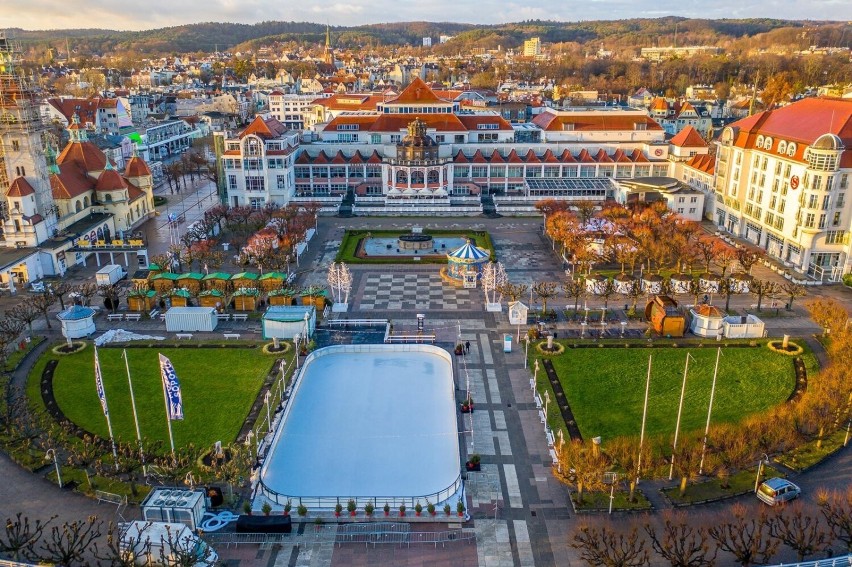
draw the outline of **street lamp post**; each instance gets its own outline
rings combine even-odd
[[[55,449],[51,448],[46,451],[45,456],[46,460],[52,458],[55,468],[59,487],[62,488],[63,484],[61,477],[60,470],[58,463],[57,456]]]
[[[621,321],[621,336],[622,338],[626,335],[625,334],[627,323],[626,321]]]
[[[266,407],[267,418],[268,428],[268,432],[271,432],[272,425],[271,420],[270,401],[271,395],[271,391],[267,390],[264,396],[264,400]]]
[[[527,368],[528,360],[528,351],[530,339],[527,335],[525,342],[525,351],[524,366],[525,370]]]
[[[767,454],[763,452],[763,459],[758,462],[758,466],[757,473],[754,490],[755,494],[757,492],[760,480],[760,477],[763,465],[769,463],[769,458]]]
[[[247,435],[245,439],[245,445],[248,447],[253,459],[256,458],[256,453],[253,452],[251,448],[252,443],[251,442],[255,435],[253,430],[250,430]]]

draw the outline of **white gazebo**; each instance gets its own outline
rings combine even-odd
[[[723,318],[722,312],[718,308],[705,304],[690,309],[690,331],[697,336],[715,338],[722,334]]]
[[[528,312],[529,308],[520,301],[509,302],[508,312],[510,325],[526,325]]]
[[[58,313],[57,317],[61,323],[62,329],[62,334],[65,338],[70,340],[89,336],[97,330],[94,321],[94,317],[96,312],[93,308],[78,305],[74,305]]]

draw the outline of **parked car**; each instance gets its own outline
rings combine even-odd
[[[796,498],[801,494],[801,489],[793,483],[787,480],[780,478],[771,478],[760,484],[757,493],[757,497],[766,504],[773,506],[787,502]]]

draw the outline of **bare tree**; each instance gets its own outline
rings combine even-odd
[[[547,303],[549,299],[557,295],[557,288],[558,284],[555,282],[548,282],[536,282],[532,287],[533,291],[538,298],[542,300],[542,315],[546,315],[547,311]]]
[[[66,280],[61,280],[50,286],[49,290],[60,303],[61,310],[65,310],[64,296],[73,291],[76,288]]]
[[[135,567],[137,559],[147,557],[150,553],[151,545],[150,538],[142,539],[143,534],[151,524],[145,524],[138,535],[128,534],[122,542],[120,527],[110,522],[107,529],[106,547],[102,550],[95,543],[94,554],[97,559],[104,562],[109,567]]]
[[[41,538],[44,530],[55,517],[55,516],[44,523],[37,519],[32,525],[28,518],[18,511],[14,519],[7,518],[4,532],[0,532],[0,552],[10,555],[16,561],[26,557],[31,557],[34,548]]]
[[[786,307],[787,310],[792,310],[793,303],[796,298],[803,297],[807,294],[805,286],[801,284],[790,281],[786,281],[781,284],[780,289],[789,299],[789,301]]]
[[[85,520],[77,520],[61,525],[54,525],[44,539],[35,555],[39,560],[60,565],[86,564],[86,554],[90,549],[94,541],[101,537],[101,523],[96,516],[90,516]]]
[[[604,310],[608,309],[608,301],[616,292],[615,284],[612,279],[608,278],[598,282],[595,288],[595,294],[603,298],[604,300]]]
[[[650,539],[653,550],[664,559],[673,567],[712,567],[715,563],[717,550],[710,551],[708,531],[703,527],[691,525],[687,520],[687,516],[683,513],[672,513],[666,512],[663,516],[663,527],[659,531],[651,524],[645,525],[645,530]]]
[[[580,551],[581,558],[590,565],[598,567],[640,567],[650,565],[649,557],[645,541],[641,539],[637,528],[633,527],[627,534],[618,533],[604,526],[600,528],[584,525],[576,531],[570,546]]]
[[[778,285],[776,282],[767,280],[760,280],[756,279],[751,282],[749,292],[757,298],[757,311],[760,311],[764,297],[774,295],[777,293]]]
[[[12,312],[12,316],[25,323],[28,329],[29,336],[33,336],[33,330],[32,323],[39,317],[40,313],[32,303],[28,301],[23,301],[13,308]]]
[[[509,299],[509,301],[518,301],[526,292],[530,288],[525,284],[512,284],[507,282],[498,289],[498,292]]]
[[[852,487],[847,487],[845,491],[837,491],[829,492],[824,489],[820,489],[817,494],[817,502],[821,512],[834,537],[845,544],[848,552],[852,554]]]
[[[573,483],[577,489],[577,503],[582,503],[585,490],[595,491],[602,489],[606,486],[604,482],[604,474],[607,470],[609,465],[608,461],[602,453],[596,447],[585,444],[581,441],[574,441],[564,444],[558,453],[559,467],[553,469],[554,476],[561,481],[567,483]]]
[[[31,304],[33,309],[43,315],[48,329],[52,329],[52,327],[49,315],[49,310],[56,302],[55,297],[50,293],[47,292],[38,294],[32,296],[25,301]]]
[[[194,535],[185,531],[184,537],[172,532],[171,526],[166,524],[166,535],[161,537],[161,544],[159,548],[159,557],[161,564],[173,567],[194,567],[198,565],[207,565],[211,558],[213,552],[209,546],[199,546]]]
[[[820,524],[818,517],[806,514],[800,501],[793,504],[779,508],[774,516],[769,521],[769,534],[797,553],[799,563],[807,557],[823,550],[830,541],[829,535]]]
[[[569,280],[561,286],[566,297],[573,298],[575,302],[574,307],[575,315],[578,310],[579,301],[586,295],[586,290],[584,282],[578,278]]]
[[[756,563],[767,563],[775,553],[780,543],[768,535],[767,525],[769,521],[765,511],[761,511],[756,517],[741,504],[734,504],[729,511],[730,517],[721,519],[714,525],[709,528],[709,535],[716,543],[718,548],[733,555],[737,563],[743,567],[747,567]]]
[[[117,311],[122,297],[126,294],[126,290],[122,287],[116,284],[105,284],[98,286],[98,294],[104,298],[104,305],[114,313]]]
[[[83,305],[90,306],[91,300],[98,292],[98,285],[92,282],[86,282],[79,285],[75,290],[81,297],[83,301]]]
[[[737,261],[740,265],[745,273],[750,275],[751,269],[764,255],[762,250],[752,248],[752,247],[742,246],[736,249],[735,255]]]

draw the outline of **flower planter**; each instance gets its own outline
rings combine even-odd
[[[350,513],[350,517],[355,517],[357,514],[357,512],[355,511],[351,511]]]
[[[464,405],[464,404],[460,406],[460,409],[461,413],[473,413],[474,409],[474,407],[471,403],[471,405]]]
[[[421,517],[422,513],[423,512],[416,511],[415,513],[416,517]]]
[[[341,515],[341,513],[339,512],[334,512],[335,517],[340,517]]]
[[[405,517],[406,514],[405,511],[400,511],[399,514],[400,517]]]
[[[389,517],[390,512],[388,511],[384,511],[384,515],[385,517]]]
[[[461,512],[457,512],[458,517],[462,517],[464,516],[464,512],[463,511]]]
[[[467,471],[476,472],[481,471],[481,463],[478,463],[466,462],[466,469]]]

